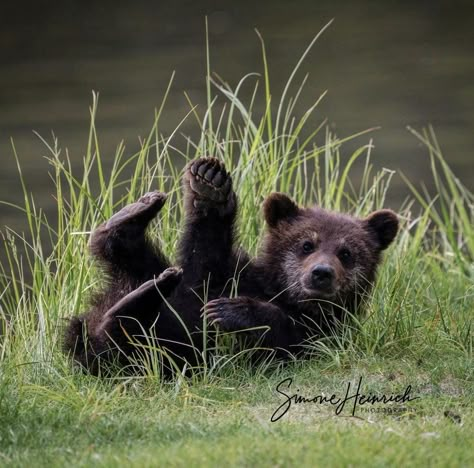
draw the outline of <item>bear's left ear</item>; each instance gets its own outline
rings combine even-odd
[[[373,234],[378,243],[381,250],[386,249],[394,239],[397,233],[399,224],[397,215],[392,210],[382,209],[384,210],[379,210],[372,213],[363,221],[370,233]]]
[[[282,220],[287,220],[296,217],[299,213],[300,210],[296,203],[292,201],[289,197],[282,193],[275,192],[265,199],[263,206],[264,216],[265,220],[270,227],[275,227]]]

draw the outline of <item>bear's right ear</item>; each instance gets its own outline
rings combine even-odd
[[[296,217],[299,213],[300,210],[296,203],[292,201],[289,197],[282,193],[273,193],[265,199],[263,206],[265,220],[271,228],[275,227],[281,221]]]

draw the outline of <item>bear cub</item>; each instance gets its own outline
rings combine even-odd
[[[166,193],[151,192],[119,211],[92,233],[90,243],[91,254],[101,263],[108,285],[93,298],[90,311],[81,316],[72,318],[65,335],[65,348],[81,365],[97,375],[103,363],[115,362],[127,367],[133,358],[158,345],[163,350],[165,374],[172,368],[197,365],[203,346],[212,347],[212,343],[203,343],[204,338],[212,341],[212,333],[203,334],[203,320],[224,332],[244,331],[248,344],[273,349],[277,355],[300,354],[310,339],[328,334],[349,314],[355,314],[362,300],[370,291],[382,253],[395,238],[398,228],[397,215],[389,210],[378,210],[363,219],[314,207],[301,208],[283,193],[273,193],[264,202],[263,211],[267,226],[261,251],[253,260],[244,252],[234,246],[234,226],[237,210],[237,198],[232,187],[232,179],[221,161],[214,158],[200,158],[188,164],[183,177],[185,222],[177,253],[177,267],[173,267],[157,246],[153,245],[146,236],[147,226],[166,202]],[[234,292],[237,284],[237,297],[228,298]]]

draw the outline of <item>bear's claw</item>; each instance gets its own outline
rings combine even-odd
[[[252,327],[252,323],[248,319],[247,315],[249,311],[248,302],[241,298],[220,298],[209,301],[205,306],[204,311],[205,318],[211,326],[218,326],[219,329],[225,332],[230,332],[242,330]]]

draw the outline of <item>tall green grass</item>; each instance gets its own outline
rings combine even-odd
[[[260,209],[263,198],[276,189],[288,193],[301,205],[316,203],[326,208],[346,211],[362,216],[385,205],[394,171],[373,169],[371,130],[340,137],[328,130],[323,119],[315,127],[321,95],[300,115],[295,114],[307,75],[297,84],[302,63],[317,40],[318,34],[296,64],[280,96],[273,93],[262,40],[263,71],[244,76],[235,87],[212,75],[208,49],[207,106],[201,111],[188,97],[189,111],[170,135],[161,132],[172,76],[149,132],[136,153],[128,154],[121,142],[112,161],[102,156],[97,128],[98,96],[93,94],[88,145],[79,170],[55,136],[50,141],[40,137],[48,154],[57,209],[55,218],[47,217],[30,193],[21,173],[21,156],[13,149],[25,198],[18,208],[25,220],[26,234],[2,229],[4,260],[0,267],[0,464],[47,466],[81,465],[121,466],[126,462],[140,467],[161,464],[221,466],[223,458],[230,464],[274,466],[327,464],[365,466],[369,464],[468,466],[471,461],[473,372],[474,270],[473,194],[464,187],[446,164],[432,129],[411,132],[425,144],[437,193],[431,194],[404,178],[413,198],[400,208],[401,232],[387,252],[371,299],[362,315],[339,335],[314,343],[315,357],[307,362],[296,361],[280,367],[267,363],[252,369],[244,356],[232,355],[225,345],[189,377],[162,382],[157,352],[143,359],[144,376],[100,379],[81,373],[61,351],[61,337],[68,318],[85,310],[91,291],[101,287],[104,280],[87,253],[88,234],[111,214],[149,190],[163,190],[171,196],[149,232],[172,259],[182,226],[183,204],[180,178],[185,163],[201,155],[213,155],[223,160],[232,173],[239,200],[239,242],[253,254],[257,251],[264,226]],[[416,388],[418,407],[396,418],[358,416],[352,420],[323,411],[295,410],[291,422],[268,423],[277,403],[274,390],[281,377],[292,376],[310,396],[313,391],[340,393],[346,382],[364,376],[369,391],[390,394],[409,384]],[[197,140],[181,136],[181,124],[186,121],[200,130]],[[359,149],[349,155],[345,145],[350,140],[361,141]],[[453,422],[453,408],[462,425]]]
[[[0,361],[3,368],[14,368],[17,375],[29,382],[41,381],[47,373],[67,379],[72,367],[61,352],[61,337],[67,318],[84,310],[91,291],[101,286],[103,280],[86,252],[89,233],[113,213],[145,192],[156,189],[172,194],[150,233],[172,259],[182,224],[183,204],[180,182],[182,169],[188,161],[203,155],[212,155],[223,160],[232,174],[239,201],[239,242],[253,254],[257,251],[264,226],[260,210],[261,202],[272,191],[286,192],[302,205],[317,203],[328,209],[348,211],[362,217],[384,205],[394,171],[372,169],[372,139],[348,156],[344,150],[345,142],[370,138],[368,130],[341,138],[330,131],[323,120],[314,129],[313,124],[322,96],[317,96],[300,117],[294,113],[307,78],[295,85],[299,68],[318,38],[318,34],[301,56],[279,97],[272,93],[264,46],[262,41],[263,73],[245,75],[234,88],[220,78],[212,75],[208,58],[207,87],[207,108],[200,112],[189,98],[189,111],[171,134],[163,136],[160,124],[166,116],[166,102],[174,80],[172,76],[149,132],[137,153],[127,155],[123,144],[118,144],[113,161],[106,161],[100,151],[100,140],[96,127],[98,96],[93,94],[88,145],[81,171],[73,170],[71,158],[55,137],[51,142],[40,137],[47,150],[57,205],[57,219],[48,218],[30,195],[22,176],[20,158],[13,147],[24,194],[24,205],[18,208],[24,216],[29,233],[23,235],[6,228],[2,235],[6,261],[1,265],[0,286],[0,317],[3,327],[0,348]],[[425,143],[430,156],[433,177],[438,193],[432,198],[407,181],[421,209],[410,202],[400,209],[401,231],[394,246],[388,251],[371,301],[356,327],[348,328],[342,336],[317,343],[318,350],[334,364],[339,365],[356,356],[421,356],[425,353],[452,352],[473,357],[473,257],[474,253],[473,196],[457,179],[443,158],[433,132],[429,131],[414,134]],[[191,118],[200,131],[198,140],[180,136],[180,125]],[[351,178],[354,169],[363,174],[356,185]],[[254,91],[246,98],[242,97],[242,89],[251,85]]]

